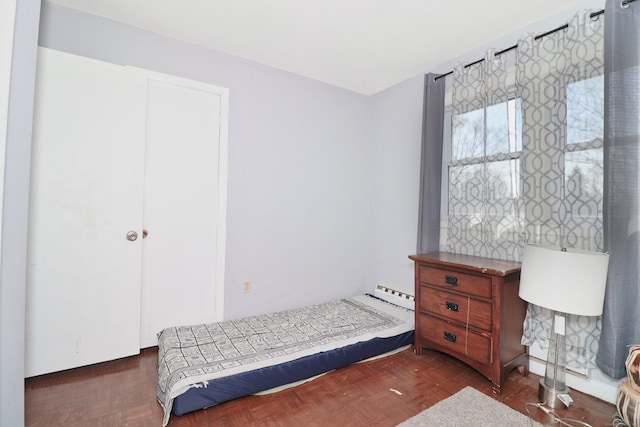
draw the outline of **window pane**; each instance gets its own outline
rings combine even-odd
[[[579,247],[589,250],[599,250],[602,246],[603,194],[603,154],[602,149],[592,149],[565,153],[565,176],[566,194],[565,201],[567,208],[566,234],[567,244],[573,247]]]
[[[574,144],[588,142],[603,138],[604,120],[604,76],[598,76],[567,85],[567,144]]]
[[[491,234],[488,239],[493,245],[506,248],[511,244],[517,246],[520,227],[519,203],[518,199],[520,184],[519,160],[492,162],[487,165],[488,194],[486,208],[486,222],[491,230]]]
[[[518,253],[521,232],[522,204],[519,199],[521,183],[520,178],[520,160],[510,160],[467,165],[454,166],[449,168],[450,188],[449,223],[447,238],[448,250],[467,253],[479,253],[481,247],[485,255],[505,259]]]
[[[521,151],[521,120],[520,99],[514,99],[507,102],[498,104],[491,106],[486,109],[487,119],[487,140],[486,155],[489,156],[501,153],[509,153]]]
[[[481,213],[484,198],[482,170],[483,170],[483,164],[454,166],[449,169],[449,179],[450,185],[449,189],[450,199],[449,213],[453,215],[472,216]]]
[[[603,149],[592,149],[565,153],[565,164],[567,192],[577,198],[584,199],[597,197],[602,198],[603,188]]]
[[[522,145],[521,141],[522,125],[520,99],[513,99],[505,102],[490,106],[485,109],[475,110],[454,116],[452,124],[452,161],[470,158],[479,158],[504,153],[520,152]]]
[[[483,238],[484,197],[482,172],[484,168],[484,164],[474,164],[449,167],[449,174],[450,185],[449,190],[449,218],[447,238],[447,249],[457,253],[474,253],[475,249],[482,246]]]
[[[518,198],[520,193],[520,169],[518,160],[510,160],[506,161],[492,162],[487,164],[487,168],[488,186],[489,190],[488,199],[490,203],[495,203],[502,204],[507,203],[507,200],[514,200]]]
[[[476,157],[482,157],[484,150],[484,110],[474,110],[469,112],[452,116],[452,160],[457,160]]]

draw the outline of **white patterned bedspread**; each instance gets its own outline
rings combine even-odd
[[[165,412],[163,425],[167,425],[174,398],[193,387],[206,387],[211,380],[290,361],[313,354],[376,338],[386,338],[414,330],[414,312],[367,295],[358,296],[303,308],[208,324],[167,328],[158,334],[159,357],[157,397]]]

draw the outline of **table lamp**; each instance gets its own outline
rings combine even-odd
[[[553,318],[545,376],[540,382],[538,398],[541,402],[552,408],[557,408],[564,404],[568,408],[572,401],[569,395],[569,390],[566,386],[566,347],[565,330],[566,314],[589,316],[597,316],[602,315],[608,266],[609,255],[604,253],[583,251],[557,247],[537,245],[526,245],[523,252],[519,293],[520,298],[528,302],[552,310]]]

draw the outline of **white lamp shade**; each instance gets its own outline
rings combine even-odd
[[[604,253],[581,251],[573,249],[564,249],[557,247],[534,245],[526,245],[523,253],[519,294],[520,298],[530,303],[556,311],[571,314],[587,316],[597,316],[602,315],[608,266],[609,255]]]

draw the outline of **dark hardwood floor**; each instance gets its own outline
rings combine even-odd
[[[434,351],[425,351],[423,355],[414,354],[412,348],[391,356],[342,368],[299,386],[270,395],[246,397],[182,416],[171,416],[169,427],[205,426],[394,426],[455,393],[466,386],[471,386],[524,414],[526,402],[536,402],[539,377],[533,374],[523,377],[515,371],[508,377],[501,396],[492,395],[490,382],[471,368],[451,357]],[[26,426],[161,426],[163,413],[156,399],[157,348],[143,350],[141,355],[72,370],[27,379],[25,385]],[[595,426],[612,425],[612,416],[616,411],[615,406],[573,390],[572,397],[575,403],[569,410],[557,410],[560,417],[580,420]],[[531,416],[541,423],[549,422],[549,417],[537,408],[531,408]]]

